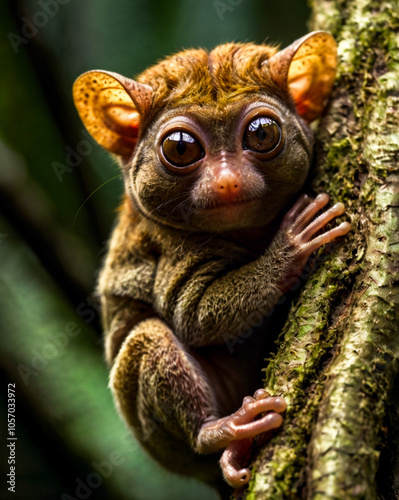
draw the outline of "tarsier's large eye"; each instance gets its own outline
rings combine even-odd
[[[201,159],[204,155],[204,151],[199,141],[190,134],[183,131],[176,131],[171,133],[163,140],[162,147],[162,151],[165,158],[169,163],[175,167],[182,168],[189,166]]]
[[[261,153],[268,153],[276,150],[281,143],[282,135],[281,129],[278,123],[274,120],[268,117],[258,117],[249,122],[245,130],[242,144],[244,149],[246,149]]]

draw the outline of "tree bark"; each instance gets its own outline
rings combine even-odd
[[[381,452],[393,438],[386,428],[389,411],[396,411],[391,404],[393,386],[398,372],[399,332],[399,0],[312,0],[311,30],[326,29],[337,39],[340,60],[337,79],[329,110],[318,127],[313,189],[330,193],[332,201],[344,201],[352,226],[352,233],[328,255],[324,254],[321,265],[308,280],[284,327],[278,352],[265,368],[265,386],[271,393],[284,395],[289,403],[282,430],[262,448],[253,464],[252,480],[244,497],[248,499],[375,499],[382,493],[377,478]],[[399,491],[392,478],[390,487],[384,489],[385,499],[397,497]],[[383,468],[395,467],[392,462]]]

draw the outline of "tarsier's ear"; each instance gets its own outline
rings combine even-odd
[[[320,116],[324,108],[334,82],[337,62],[337,52],[335,40],[328,32],[318,31],[309,34],[298,40],[291,45],[270,58],[268,64],[273,81],[290,92],[294,100],[298,112],[306,121],[311,122]]]
[[[75,82],[73,88],[73,98],[81,119],[89,132],[100,145],[109,151],[121,156],[131,156],[137,141],[141,117],[147,113],[152,103],[153,90],[147,85],[139,83],[115,73],[98,70],[94,70],[82,74]]]

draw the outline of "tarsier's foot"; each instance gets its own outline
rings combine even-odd
[[[282,423],[281,413],[285,411],[287,406],[285,400],[281,397],[272,397],[263,389],[259,389],[252,397],[248,396],[244,398],[241,408],[232,415],[205,423],[200,430],[198,438],[198,447],[200,452],[205,453],[213,452],[222,448],[226,448],[222,455],[220,463],[226,481],[234,488],[239,488],[248,483],[251,475],[249,469],[241,467],[248,454],[253,438],[260,434],[280,427]],[[266,415],[260,415],[266,411]]]
[[[321,213],[318,217],[314,218],[328,203],[329,199],[327,194],[321,193],[313,201],[308,195],[302,195],[283,219],[280,229],[284,231],[288,239],[289,243],[294,250],[295,259],[293,275],[299,274],[306,263],[311,254],[325,244],[335,239],[348,233],[350,226],[349,222],[344,222],[337,226],[323,233],[315,235],[321,230],[331,221],[345,212],[345,206],[341,203],[337,203],[326,211]]]

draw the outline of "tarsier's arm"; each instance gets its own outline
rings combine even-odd
[[[350,223],[346,222],[317,236],[316,235],[331,220],[344,213],[344,207],[340,202],[315,219],[316,214],[325,207],[329,199],[326,194],[321,194],[313,202],[306,196],[301,197],[290,213],[286,215],[280,230],[264,254],[254,261],[233,270],[222,273],[215,262],[214,276],[207,264],[206,272],[199,268],[195,277],[189,281],[175,293],[165,286],[163,280],[155,289],[156,294],[163,303],[162,308],[167,310],[175,333],[184,344],[191,347],[197,347],[221,342],[238,335],[237,328],[255,312],[266,315],[280,299],[282,295],[292,287],[301,273],[310,255],[321,246],[348,232]]]
[[[240,319],[257,310],[265,314],[291,286],[291,280],[299,275],[311,253],[349,230],[348,222],[325,231],[325,225],[345,211],[341,203],[318,215],[326,206],[329,197],[322,193],[314,201],[302,196],[283,219],[280,229],[268,247],[241,266],[229,264],[229,245],[224,246],[225,260],[217,247],[215,235],[221,234],[227,242],[231,231],[266,228],[304,185],[311,158],[312,133],[307,124],[320,115],[333,83],[335,71],[335,42],[328,34],[319,32],[307,36],[280,52],[265,46],[226,44],[208,54],[203,51],[184,52],[145,72],[137,82],[110,72],[96,71],[83,74],[75,83],[74,98],[82,119],[93,136],[102,146],[120,157],[128,197],[140,219],[148,221],[149,240],[161,240],[157,232],[176,234],[158,242],[158,250],[153,252],[140,240],[132,244],[140,223],[129,225],[130,213],[126,205],[121,214],[124,221],[116,230],[100,283],[103,307],[107,357],[112,366],[111,385],[118,408],[139,438],[156,458],[169,468],[211,480],[214,476],[204,455],[224,449],[221,465],[226,481],[235,488],[246,485],[251,472],[241,465],[255,435],[280,427],[286,404],[283,398],[270,397],[262,388],[250,396],[242,392],[237,376],[246,379],[238,362],[222,364],[214,357],[203,358],[203,347],[223,343],[224,335],[235,336]],[[184,253],[185,241],[196,241],[196,234],[209,235],[207,261],[201,262],[201,250]],[[244,398],[241,408],[229,415],[223,411],[223,401],[233,392]]]

